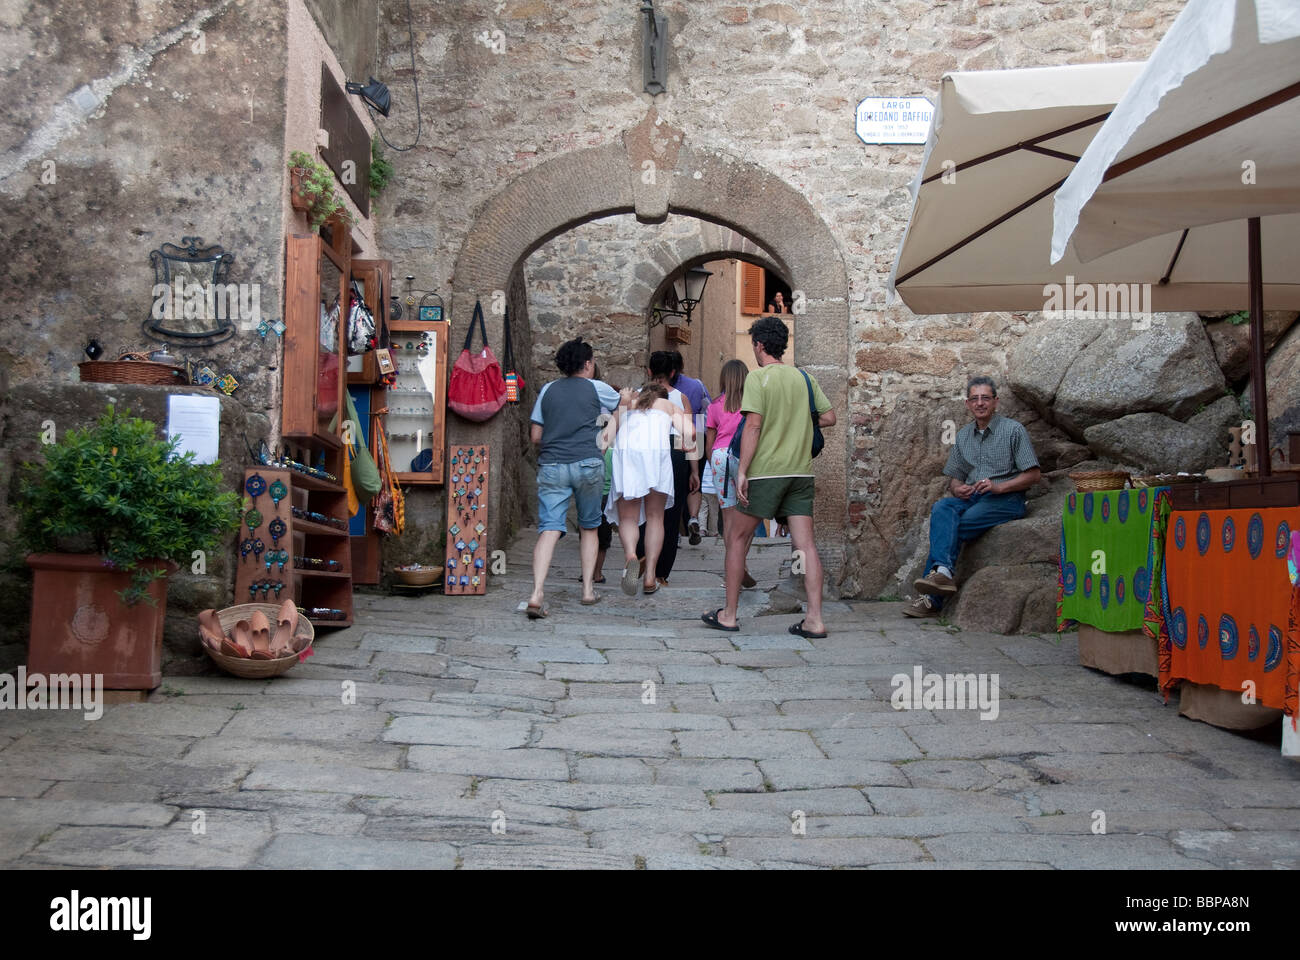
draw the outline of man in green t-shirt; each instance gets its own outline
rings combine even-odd
[[[741,409],[746,414],[741,442],[737,478],[738,508],[725,528],[727,605],[701,617],[708,626],[730,632],[738,631],[737,610],[748,545],[759,522],[766,518],[787,518],[794,550],[803,557],[808,601],[806,619],[790,628],[790,633],[816,638],[826,636],[822,613],[823,571],[814,541],[813,522],[814,488],[811,447],[813,438],[812,407],[817,411],[819,427],[830,427],[837,421],[830,403],[815,379],[794,367],[780,363],[790,338],[787,326],[777,317],[762,317],[749,330],[758,368],[747,375]]]

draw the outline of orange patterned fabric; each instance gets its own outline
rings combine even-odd
[[[1291,531],[1300,528],[1300,507],[1195,511],[1176,510],[1170,515],[1165,552],[1166,587],[1162,601],[1170,655],[1167,670],[1162,656],[1160,688],[1167,689],[1181,678],[1241,694],[1248,680],[1253,685],[1256,701],[1268,707],[1284,708],[1289,668],[1288,639],[1293,593],[1286,563]]]

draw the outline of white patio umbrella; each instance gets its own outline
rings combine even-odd
[[[1250,309],[1253,401],[1262,475],[1269,471],[1262,309],[1300,309],[1300,0],[1190,0],[1055,197],[1051,255],[1053,263],[1098,262],[1144,249],[1162,236],[1173,254],[1166,268],[1145,278],[1166,285],[1202,278],[1206,295],[1195,309]]]
[[[941,80],[938,102],[920,169],[912,185],[913,207],[890,279],[889,302],[897,295],[917,314],[1044,309],[1046,284],[1067,279],[1124,281],[1129,257],[1088,265],[1071,260],[1053,268],[1045,251],[1051,227],[1051,195],[1066,177],[1115,104],[1140,71],[1142,65],[1122,63],[991,71],[947,73]]]

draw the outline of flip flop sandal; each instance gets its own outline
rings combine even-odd
[[[807,639],[822,639],[827,638],[827,632],[814,632],[804,629],[805,620],[801,620],[796,624],[792,625],[788,628],[788,632],[793,635],[801,636]]]
[[[660,584],[656,583],[653,587],[646,588],[643,584],[642,589],[642,594],[646,596],[656,593],[660,588]]]
[[[739,623],[735,626],[728,626],[721,623],[717,616],[724,608],[719,608],[711,613],[702,615],[701,619],[705,624],[711,628],[728,632],[739,632]]]
[[[603,584],[607,582],[605,577],[603,575],[598,578],[593,578],[593,584]],[[576,582],[581,582],[582,578],[581,576],[574,578]]]
[[[531,620],[546,618],[549,612],[544,608],[546,607],[529,604],[526,608],[527,617]]]
[[[581,605],[588,606],[592,606],[600,602],[601,598],[598,595],[589,600],[587,599],[581,599],[580,601]]]
[[[637,572],[638,561],[634,559],[626,562],[621,583],[621,587],[624,593],[629,596],[636,596],[638,588],[640,576]]]

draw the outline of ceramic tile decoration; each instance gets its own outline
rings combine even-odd
[[[448,458],[450,462],[447,513],[446,565],[448,572],[445,593],[449,595],[481,595],[486,593],[490,554],[485,534],[488,527],[487,500],[489,465],[489,448],[454,445],[448,447]],[[467,537],[471,524],[475,537]]]

